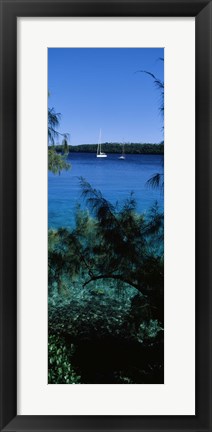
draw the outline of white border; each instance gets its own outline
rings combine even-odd
[[[195,97],[194,93],[195,67],[195,22],[192,18],[18,18],[18,241],[18,414],[27,415],[157,415],[195,415],[195,314],[195,287],[194,272],[195,266],[194,248],[195,180]],[[47,47],[165,47],[165,385],[47,385],[47,149]]]

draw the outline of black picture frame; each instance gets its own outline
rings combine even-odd
[[[0,101],[1,181],[0,185],[1,209],[0,237],[1,289],[1,333],[0,342],[1,346],[0,419],[0,431],[104,431],[131,431],[135,430],[146,431],[190,431],[207,432],[212,431],[211,363],[212,342],[210,336],[211,328],[211,280],[212,238],[211,233],[212,223],[212,153],[211,149],[212,127],[212,31],[212,1],[200,0],[157,0],[115,1],[27,0],[0,0],[1,24],[1,40],[0,63],[1,72],[0,91]],[[16,362],[17,340],[16,332],[17,308],[17,220],[17,148],[16,144],[17,124],[16,94],[17,90],[16,74],[17,56],[17,29],[16,25],[17,17],[105,16],[116,16],[195,17],[196,45],[196,415],[192,416],[54,416],[17,416],[17,379]]]

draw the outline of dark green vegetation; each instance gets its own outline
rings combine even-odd
[[[164,81],[163,81],[158,78],[152,73],[148,71],[140,70],[142,71],[137,71],[146,74],[152,78],[155,86],[159,91],[161,100],[160,101],[160,105],[159,109],[163,119],[164,121]],[[147,183],[150,187],[154,189],[159,188],[163,191],[164,187],[164,174],[162,169],[162,172],[157,173],[153,175],[152,176],[148,181]],[[160,58],[161,61],[164,62],[164,58]],[[164,126],[162,128],[164,131]]]
[[[163,366],[164,350],[163,337],[164,315],[164,268],[163,245],[163,214],[160,213],[156,203],[146,215],[136,213],[136,201],[132,193],[122,206],[113,205],[104,198],[100,191],[94,189],[81,177],[82,195],[87,205],[87,210],[83,212],[79,206],[76,215],[76,226],[71,230],[65,229],[49,230],[49,383],[159,383],[163,383]]]
[[[68,139],[69,135],[66,133],[61,134],[57,129],[59,128],[61,114],[55,112],[54,108],[48,108],[48,170],[55,174],[59,174],[63,170],[69,170],[72,166],[66,161],[68,152]],[[60,154],[56,151],[55,144],[55,139],[59,137],[59,136],[63,136],[62,144],[60,147]]]
[[[156,144],[151,144],[145,143],[147,144],[135,143],[128,143],[124,145],[124,150],[126,154],[164,154],[164,143]],[[97,149],[97,144],[83,144],[74,146],[70,145],[68,147],[69,152],[77,152],[96,153]],[[111,143],[105,142],[107,143],[102,143],[102,147],[104,148],[104,152],[109,153],[114,153],[118,154],[122,153],[123,143]],[[59,145],[55,146],[55,148],[58,153],[63,152],[63,147]]]

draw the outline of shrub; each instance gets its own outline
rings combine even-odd
[[[80,376],[77,375],[73,369],[71,363],[70,365],[71,349],[69,353],[63,339],[61,336],[55,335],[50,335],[48,345],[48,384],[80,384]]]

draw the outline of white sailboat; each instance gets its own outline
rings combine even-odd
[[[102,158],[106,158],[107,156],[107,154],[101,151],[101,130],[100,128],[99,139],[99,140],[97,148],[97,152],[96,157]]]
[[[123,143],[122,148],[122,153],[120,157],[118,158],[121,159],[125,159],[124,145]]]

